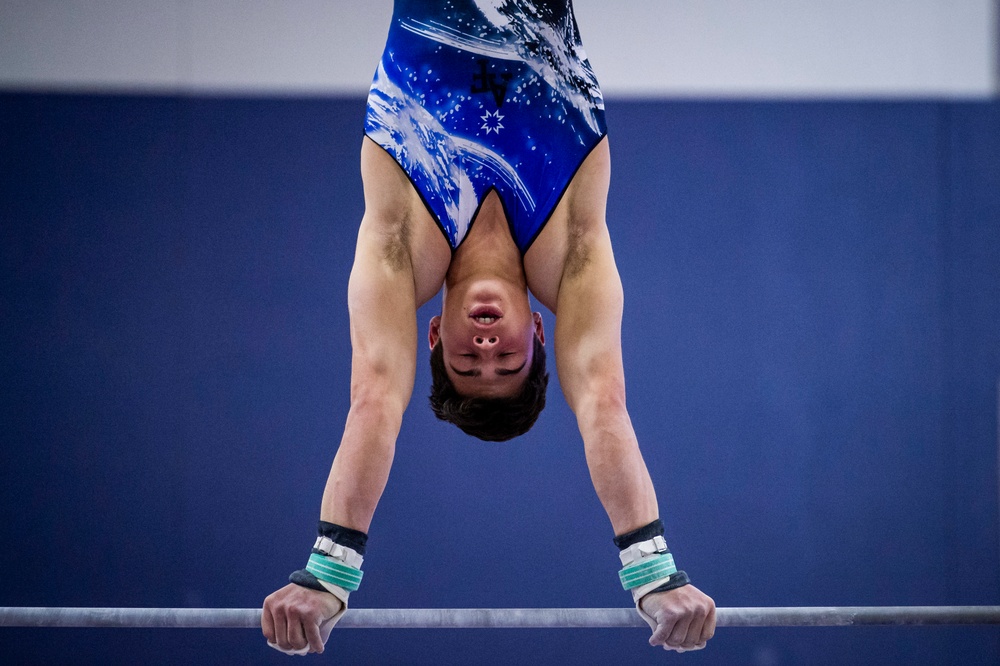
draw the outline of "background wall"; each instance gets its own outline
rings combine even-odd
[[[820,4],[785,0],[702,0],[695,2],[676,0],[576,0],[575,7],[588,50],[607,94],[694,96],[944,96],[981,97],[998,91],[996,0],[828,0]],[[0,4],[0,86],[37,89],[132,90],[265,94],[366,93],[384,40],[392,5],[391,0],[251,0],[7,0]]]
[[[722,605],[997,604],[1000,581],[997,493],[997,383],[1000,371],[1000,103],[988,100],[900,100],[890,88],[864,101],[608,99],[615,166],[608,216],[627,294],[624,340],[630,407],[678,562]],[[346,414],[350,360],[345,292],[362,200],[357,164],[364,96],[168,94],[64,94],[42,81],[0,94],[0,503],[0,605],[254,607],[304,561],[325,479]],[[520,441],[482,444],[433,419],[423,400],[430,381],[421,347],[414,401],[406,416],[388,489],[376,514],[358,607],[624,606],[611,530],[589,483],[581,443],[556,382],[538,426]],[[1000,647],[996,628],[721,630],[709,650],[682,657],[693,664],[994,664]],[[335,632],[327,652],[351,663],[644,663],[665,658],[647,646],[644,630],[555,632]],[[253,632],[3,630],[6,658],[14,663],[286,663]],[[65,20],[74,4],[39,4]]]

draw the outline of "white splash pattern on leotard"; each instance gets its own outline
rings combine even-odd
[[[604,109],[603,100],[595,74],[588,61],[582,45],[576,37],[572,14],[567,12],[559,25],[544,20],[543,10],[534,2],[527,0],[475,0],[475,4],[485,20],[471,31],[461,31],[435,21],[423,22],[405,18],[400,26],[415,34],[455,48],[493,58],[522,61],[551,87],[555,93],[579,112],[593,132],[601,131],[602,121],[596,111]]]
[[[514,240],[523,254],[547,222],[583,160],[607,132],[602,99],[595,75],[585,59],[569,0],[520,0],[396,0],[392,25],[370,93],[365,133],[394,157],[407,174],[454,249],[464,240],[482,198],[492,189],[500,196]]]
[[[446,219],[454,222],[455,229],[447,229],[453,248],[464,238],[479,203],[479,197],[470,175],[475,170],[486,170],[506,183],[516,194],[521,205],[527,210],[534,210],[534,199],[515,169],[499,154],[473,141],[452,135],[431,112],[424,108],[419,100],[396,83],[380,63],[370,90],[368,136],[394,155],[411,178],[419,179],[424,197],[442,202]]]

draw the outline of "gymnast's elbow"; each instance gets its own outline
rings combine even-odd
[[[574,398],[571,404],[582,432],[606,429],[629,421],[626,403],[624,383],[619,377],[594,377],[581,388],[574,392]]]
[[[399,385],[393,383],[392,378],[383,373],[366,373],[364,377],[354,377],[351,386],[351,395],[348,422],[358,425],[373,432],[388,428],[398,432],[409,397],[399,390]]]

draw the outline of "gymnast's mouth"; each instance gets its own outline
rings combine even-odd
[[[494,305],[477,305],[469,311],[469,317],[475,324],[478,328],[485,328],[494,325],[503,318],[503,313],[501,309]]]

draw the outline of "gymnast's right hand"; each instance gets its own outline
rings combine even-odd
[[[335,624],[336,619],[344,604],[332,594],[318,591],[294,584],[289,584],[270,595],[264,601],[261,622],[263,634],[271,646],[289,654],[323,653],[326,642]]]

